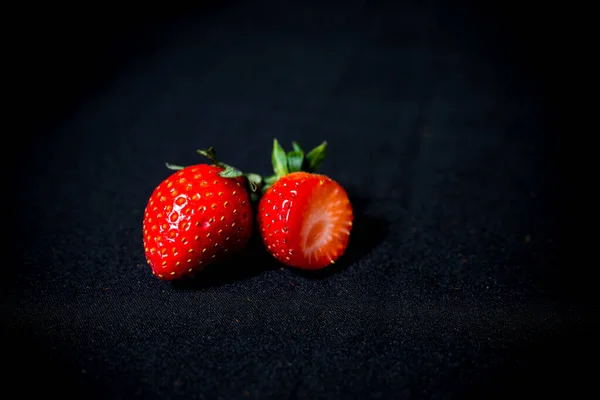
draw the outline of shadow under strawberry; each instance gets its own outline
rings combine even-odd
[[[263,272],[282,267],[266,250],[257,231],[251,238],[246,249],[228,260],[218,263],[213,264],[198,272],[195,276],[171,282],[173,288],[180,290],[196,290],[213,287],[216,287],[235,282],[249,279]]]

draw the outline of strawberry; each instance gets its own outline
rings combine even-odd
[[[143,238],[145,255],[154,275],[163,280],[171,280],[194,274],[212,263],[223,260],[228,256],[245,248],[252,232],[253,217],[246,180],[239,171],[234,168],[216,161],[214,148],[204,151],[197,151],[213,161],[213,165],[201,164],[184,167],[167,164],[170,169],[178,171],[167,178],[156,187],[148,201],[143,220]]]
[[[257,220],[262,240],[270,253],[279,261],[287,266],[308,270],[321,269],[335,262],[346,250],[353,223],[353,209],[347,194],[343,187],[333,179],[314,172],[324,160],[326,142],[309,152],[306,156],[298,144],[293,142],[294,150],[287,154],[275,139],[272,158],[275,175],[265,178],[262,188],[263,194],[259,201]]]

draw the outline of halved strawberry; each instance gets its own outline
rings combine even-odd
[[[286,154],[275,139],[273,154],[273,163],[276,175],[265,179],[264,192],[259,202],[257,219],[262,239],[269,252],[282,263],[289,266],[304,269],[319,269],[335,262],[346,250],[353,223],[353,209],[347,194],[341,185],[327,176],[313,173],[324,160],[326,142],[314,149],[305,157],[301,148],[294,142],[294,151]]]

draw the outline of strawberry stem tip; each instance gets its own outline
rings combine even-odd
[[[298,172],[305,172],[314,173],[321,166],[325,159],[327,142],[325,141],[307,153],[306,154],[297,142],[292,142],[293,151],[286,152],[280,144],[277,139],[273,139],[273,149],[271,158],[273,167],[275,174],[262,179],[262,184],[261,188],[263,193],[280,178],[291,173]]]

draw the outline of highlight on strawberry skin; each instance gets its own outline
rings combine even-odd
[[[347,248],[354,218],[352,205],[344,188],[337,182],[329,177],[315,172],[325,159],[326,141],[306,154],[297,143],[293,142],[293,150],[286,152],[275,138],[273,145],[272,160],[274,174],[262,180],[262,194],[258,206],[257,220],[261,238],[269,253],[279,261],[290,267],[309,270],[322,269],[335,262],[343,255]]]

